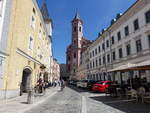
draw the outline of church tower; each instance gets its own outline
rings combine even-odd
[[[83,22],[80,18],[78,13],[76,13],[75,17],[73,19],[71,25],[72,23],[72,39],[71,44],[67,47],[66,58],[66,66],[67,70],[66,68],[68,74],[70,75],[69,79],[71,80],[75,80],[80,79],[81,74],[80,76],[78,72],[78,71],[80,67],[80,66],[82,63],[82,57],[81,59],[82,54],[87,48],[91,43],[91,41],[90,41],[85,38],[84,39],[83,32]]]
[[[83,22],[80,18],[78,13],[77,12],[73,20],[72,21],[72,44],[77,48],[81,48],[81,42],[83,35]]]

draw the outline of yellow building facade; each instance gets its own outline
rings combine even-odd
[[[18,96],[20,92],[20,87],[25,92],[27,92],[29,88],[33,88],[38,79],[39,74],[41,71],[41,66],[43,63],[45,67],[49,67],[50,63],[51,49],[51,38],[48,33],[48,30],[40,10],[36,2],[36,0],[13,0],[12,3],[12,7],[10,21],[9,29],[8,40],[7,50],[8,56],[5,61],[3,80],[1,91],[3,94],[4,98],[8,98]],[[51,19],[47,22],[51,23]],[[46,70],[48,71],[50,69],[46,69],[45,72]]]

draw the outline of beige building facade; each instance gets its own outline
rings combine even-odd
[[[61,80],[60,79],[60,66],[57,60],[57,59],[54,58],[53,61],[53,67],[52,71],[53,69],[52,74],[52,82],[57,81]]]
[[[51,39],[50,32],[49,26],[52,30],[52,22],[50,19],[46,21],[44,17],[41,12],[36,0],[13,0],[11,6],[10,23],[8,27],[9,29],[8,38],[6,52],[7,50],[8,56],[5,60],[5,65],[4,69],[2,87],[0,88],[1,96],[0,98],[9,98],[13,97],[18,96],[20,92],[20,88],[21,88],[23,92],[28,92],[29,89],[34,87],[38,79],[39,75],[44,75],[45,71],[48,74],[44,76],[49,76],[50,71],[50,59],[52,55],[51,50]]]

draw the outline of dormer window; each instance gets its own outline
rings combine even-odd
[[[36,11],[35,13],[35,8],[33,8],[33,12],[35,15]]]

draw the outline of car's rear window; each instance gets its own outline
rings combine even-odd
[[[99,84],[105,85],[105,82],[96,82]]]

